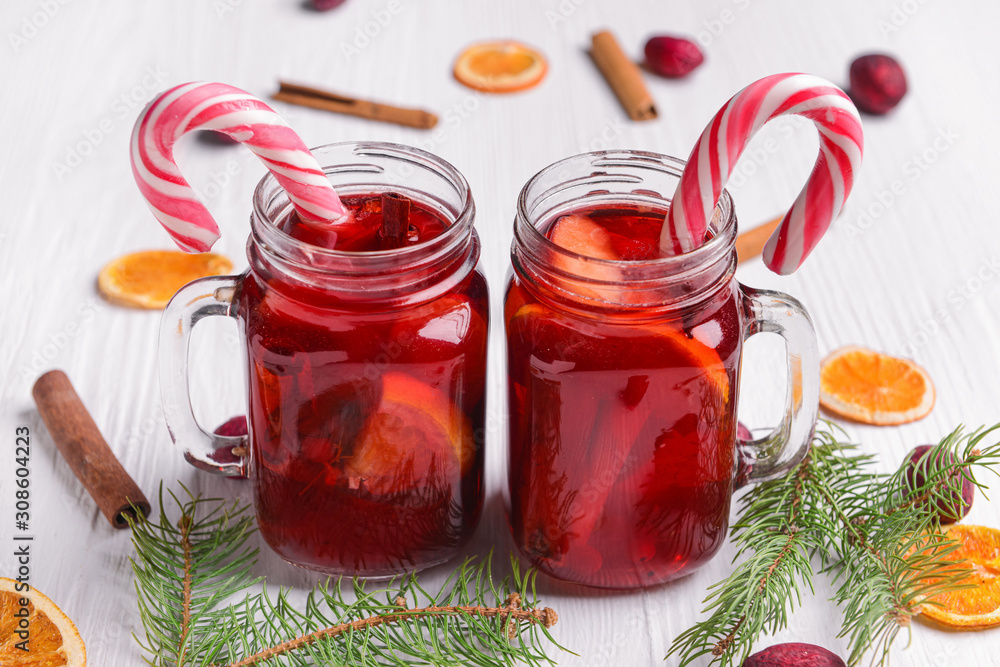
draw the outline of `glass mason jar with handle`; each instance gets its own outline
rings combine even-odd
[[[725,540],[732,492],[745,483],[773,478],[803,459],[812,436],[818,409],[818,359],[815,332],[799,302],[783,294],[744,287],[735,280],[737,222],[731,199],[724,193],[713,219],[709,241],[686,255],[656,257],[660,228],[685,163],[662,155],[633,151],[608,151],[574,156],[545,168],[525,185],[518,200],[512,251],[513,272],[505,297],[509,423],[506,501],[515,543],[532,563],[554,577],[598,587],[631,588],[657,584],[686,575],[709,560]],[[738,440],[736,414],[743,340],[761,331],[781,334],[787,345],[788,395],[785,416],[772,434],[755,441]]]
[[[262,536],[277,553],[293,564],[337,575],[384,577],[437,564],[455,555],[477,525],[483,502],[483,450],[488,294],[484,277],[477,267],[481,245],[474,229],[475,207],[468,185],[459,172],[439,158],[414,148],[382,143],[344,143],[312,150],[353,215],[357,228],[341,228],[336,245],[360,229],[352,250],[330,249],[307,243],[291,233],[292,206],[270,173],[255,188],[248,245],[249,269],[242,275],[201,279],[182,288],[164,311],[160,337],[161,392],[168,429],[192,465],[225,475],[245,475],[252,479],[257,519]],[[235,318],[240,332],[248,378],[248,438],[223,437],[206,432],[195,420],[188,395],[188,343],[193,325],[212,315]],[[433,235],[405,247],[382,250],[358,240],[380,222],[383,193],[405,196],[412,204],[408,235],[423,234],[414,222],[436,227]]]

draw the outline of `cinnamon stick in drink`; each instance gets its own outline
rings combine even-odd
[[[42,375],[35,383],[32,393],[40,414],[61,454],[114,528],[119,529],[128,527],[127,517],[136,518],[135,507],[146,517],[151,509],[147,499],[114,455],[64,372],[54,369]]]
[[[631,119],[636,121],[657,119],[657,113],[653,99],[646,88],[639,67],[625,55],[614,36],[608,31],[603,31],[593,34],[591,56],[604,77],[608,82],[619,101]]]
[[[409,217],[410,203],[409,199],[398,193],[389,192],[382,195],[382,225],[380,231],[380,241],[383,249],[390,249],[406,247],[409,229]]]

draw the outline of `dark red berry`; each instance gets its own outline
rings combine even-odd
[[[246,417],[242,416],[237,416],[230,419],[215,429],[214,433],[221,436],[236,437],[248,435],[248,427]],[[216,463],[222,465],[240,463],[241,457],[235,454],[231,446],[217,448],[210,456],[210,459]],[[243,477],[239,476],[234,479],[246,479]]]
[[[958,472],[946,482],[942,477],[942,485],[934,494],[939,496],[935,504],[941,524],[955,523],[968,514],[974,501],[976,487],[972,480]],[[904,462],[907,466],[904,474],[907,487],[912,495],[926,485],[928,465],[931,461],[931,457],[926,455],[935,447],[931,445],[921,445],[913,449]],[[950,450],[941,450],[937,456],[943,457],[946,464],[953,464],[957,462],[954,453]],[[941,463],[940,459],[934,463]]]
[[[877,115],[885,114],[892,109],[900,102],[907,92],[907,83],[905,74],[899,62],[890,56],[882,54],[868,54],[855,59],[850,66],[850,96],[860,110]]]
[[[772,646],[750,656],[742,663],[742,667],[846,667],[845,663],[841,658],[829,651],[819,646],[803,643],[785,643]]]
[[[753,436],[751,431],[746,425],[741,422],[738,422],[737,429],[737,438],[744,441],[749,441],[753,440]]]
[[[313,8],[317,11],[326,11],[331,10],[339,6],[345,2],[345,0],[311,0]]]
[[[703,63],[704,57],[698,46],[688,39],[665,36],[656,36],[649,39],[645,46],[645,55],[647,66],[654,72],[662,76],[673,78],[683,77]]]
[[[216,435],[234,437],[248,435],[248,424],[245,416],[235,416],[216,428],[214,432]]]

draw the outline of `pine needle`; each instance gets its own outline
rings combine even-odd
[[[155,521],[141,518],[132,522],[136,558],[131,559],[145,637],[138,640],[147,663],[158,667],[246,667],[250,665],[297,665],[326,664],[368,666],[556,664],[543,650],[548,643],[559,648],[548,631],[558,620],[554,610],[540,607],[534,592],[534,571],[522,574],[512,559],[512,577],[494,581],[489,558],[477,563],[472,558],[460,565],[436,594],[426,593],[413,574],[391,581],[384,588],[370,591],[361,581],[325,581],[308,593],[303,610],[292,607],[284,590],[252,592],[263,579],[251,575],[257,551],[245,545],[254,527],[248,507],[195,496],[182,486],[184,500],[168,492],[179,517],[170,518],[160,485],[160,517]]]
[[[891,644],[929,597],[969,587],[963,580],[968,571],[951,556],[958,546],[943,534],[937,510],[938,501],[949,507],[960,501],[962,480],[975,480],[974,469],[994,470],[1000,459],[1000,444],[982,448],[982,440],[999,428],[1000,424],[965,435],[960,426],[922,458],[923,484],[907,479],[905,462],[893,475],[875,473],[873,457],[859,454],[855,445],[839,441],[844,434],[830,425],[818,431],[807,458],[783,478],[755,486],[742,499],[738,520],[731,529],[739,563],[731,575],[710,588],[705,611],[709,616],[675,638],[668,655],[679,655],[681,667],[709,654],[713,665],[741,665],[762,633],[776,633],[788,626],[788,616],[806,588],[812,591],[815,560],[838,586],[834,599],[845,615],[840,635],[849,639],[849,664],[856,665],[871,650],[873,664],[887,665]]]

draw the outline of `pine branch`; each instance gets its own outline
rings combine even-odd
[[[923,456],[919,465],[924,474],[924,484],[916,485],[907,478],[908,462],[904,462],[894,475],[881,477],[867,490],[852,489],[844,496],[863,510],[836,515],[849,536],[838,543],[831,569],[838,578],[844,578],[834,599],[846,610],[841,636],[848,637],[851,650],[848,663],[858,663],[869,648],[874,648],[876,665],[888,664],[890,646],[901,630],[908,627],[912,617],[920,613],[920,605],[926,598],[972,586],[963,582],[968,573],[964,565],[953,560],[952,555],[959,546],[942,534],[938,502],[947,507],[961,507],[961,486],[966,477],[974,481],[973,468],[986,468],[1000,460],[1000,444],[979,450],[980,442],[999,425],[964,436],[960,426]],[[833,499],[829,499],[830,507],[839,507]],[[881,503],[871,503],[872,498],[883,499]]]
[[[459,606],[430,606],[407,611],[403,597],[396,599],[400,612],[380,614],[333,626],[288,640],[231,664],[229,667],[247,667],[321,641],[349,633],[360,632],[386,624],[428,619],[432,617],[455,616],[478,617],[488,619],[497,618],[502,621],[507,638],[513,640],[518,636],[517,623],[540,624],[549,629],[557,622],[558,616],[553,609],[522,609],[519,594],[511,593],[500,607],[491,607],[463,605]]]
[[[711,663],[727,666],[741,663],[749,653],[754,640],[763,632],[776,632],[787,625],[787,615],[794,603],[800,601],[799,586],[803,583],[811,587],[813,572],[809,554],[821,549],[828,540],[830,531],[824,515],[817,507],[817,488],[830,476],[847,477],[842,468],[855,468],[867,457],[847,456],[853,447],[838,444],[830,434],[819,433],[808,457],[784,478],[755,486],[742,498],[738,521],[731,527],[737,550],[736,559],[748,556],[728,578],[710,588],[706,611],[712,611],[712,615],[675,638],[668,655],[679,654],[681,667],[710,652],[713,657]]]
[[[541,648],[546,641],[556,645],[548,631],[557,621],[556,611],[539,606],[534,591],[534,572],[521,574],[514,560],[512,578],[494,582],[488,559],[478,564],[468,561],[456,570],[436,595],[427,593],[413,575],[389,583],[386,588],[370,592],[359,580],[350,585],[351,601],[344,593],[343,581],[320,584],[308,594],[303,611],[289,604],[286,591],[251,593],[249,589],[261,580],[251,577],[256,551],[243,546],[254,525],[246,507],[226,506],[221,500],[196,498],[185,489],[188,499],[183,503],[170,494],[181,515],[175,526],[164,511],[157,522],[141,519],[133,522],[133,539],[138,557],[133,561],[140,611],[147,638],[140,642],[150,665],[220,666],[336,664],[341,665],[475,665],[554,664]],[[226,606],[221,603],[228,595],[239,600]]]
[[[854,445],[841,443],[832,427],[817,432],[810,453],[803,462],[782,479],[757,485],[742,498],[738,522],[731,528],[740,563],[729,577],[711,587],[706,603],[710,616],[675,638],[669,655],[679,655],[682,667],[707,654],[712,654],[711,664],[741,664],[762,632],[772,633],[787,627],[788,612],[801,601],[801,591],[813,583],[812,556],[839,585],[834,599],[845,613],[841,636],[850,638],[850,664],[855,664],[872,648],[880,665],[887,664],[891,643],[931,596],[964,588],[965,567],[951,558],[957,546],[940,531],[938,501],[949,506],[961,501],[961,484],[966,478],[974,481],[973,468],[993,471],[1000,458],[1000,444],[982,448],[982,441],[1000,425],[964,436],[961,427],[946,437],[923,460],[924,481],[918,484],[907,477],[905,464],[893,475],[876,474],[872,457],[858,454]]]
[[[191,517],[185,514],[178,523],[183,559],[183,586],[181,632],[178,651],[178,663],[183,664],[187,637],[190,631],[190,626],[192,567],[190,532],[192,521]]]
[[[190,664],[189,655],[198,653],[206,639],[215,633],[214,619],[207,613],[229,594],[245,590],[258,581],[249,572],[257,550],[243,547],[253,530],[253,519],[246,507],[228,506],[221,500],[195,498],[182,484],[182,489],[188,500],[182,503],[173,492],[168,492],[171,500],[181,513],[181,519],[174,525],[164,511],[156,522],[143,518],[132,522],[132,537],[139,559],[129,559],[133,569],[141,619],[145,630],[145,641],[137,639],[149,655],[146,662],[157,667]],[[211,508],[196,522],[191,520],[200,504]],[[159,493],[159,505],[166,508],[162,484]]]

